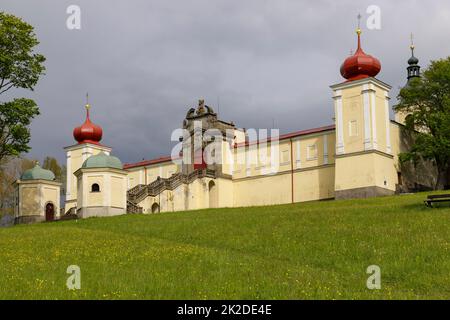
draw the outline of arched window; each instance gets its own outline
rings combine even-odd
[[[91,188],[91,192],[100,192],[100,189],[99,184],[95,183],[93,184],[92,184]]]

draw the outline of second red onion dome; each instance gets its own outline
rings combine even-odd
[[[381,70],[381,66],[380,61],[376,58],[372,56],[367,54],[362,50],[360,38],[361,30],[359,29],[357,30],[358,40],[358,47],[354,55],[347,58],[341,66],[340,71],[341,75],[349,81],[352,81],[369,77],[373,77],[377,75]]]

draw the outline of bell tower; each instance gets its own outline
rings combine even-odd
[[[407,81],[405,87],[408,87],[413,79],[421,78],[420,77],[420,69],[419,60],[418,58],[414,56],[414,52],[415,46],[413,42],[413,36],[411,33],[411,43],[410,48],[411,52],[411,56],[408,60],[407,75]],[[408,113],[403,111],[396,111],[395,114],[395,120],[396,122],[401,124],[405,124],[406,118],[408,115]]]
[[[340,69],[341,74],[347,81],[332,86],[335,109],[336,141],[335,192],[335,199],[352,198],[359,198],[393,194],[396,187],[397,179],[391,147],[389,108],[389,93],[391,86],[375,78],[381,69],[379,60],[363,51],[361,45],[361,29],[357,28],[357,51],[345,60]]]
[[[91,156],[98,154],[102,151],[108,155],[110,154],[111,148],[101,145],[100,142],[102,137],[103,131],[101,127],[90,121],[90,106],[87,94],[86,99],[86,120],[81,126],[77,127],[73,130],[73,136],[78,143],[64,148],[66,152],[66,164],[67,172],[65,208],[63,212],[67,213],[72,208],[76,208],[78,191],[77,178],[74,174],[78,169],[80,169],[84,161]]]
[[[418,65],[419,61],[419,59],[414,56],[414,50],[415,48],[413,40],[413,36],[411,33],[411,43],[410,47],[411,51],[411,56],[408,60],[407,74],[407,78],[408,82],[413,78],[419,78],[420,76],[420,66]]]

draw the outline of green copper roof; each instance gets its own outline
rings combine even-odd
[[[43,169],[37,164],[36,164],[34,168],[27,170],[22,174],[21,179],[22,180],[40,180],[38,179],[44,180],[48,180],[52,181],[55,180],[55,176],[53,172],[49,170]]]
[[[98,153],[100,154],[94,155],[85,160],[83,164],[82,163],[82,168],[111,168],[122,169],[123,167],[121,161],[116,157],[108,155],[103,152]]]

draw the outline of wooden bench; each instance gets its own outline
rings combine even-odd
[[[427,207],[433,207],[432,205],[433,203],[444,202],[450,202],[450,194],[441,194],[439,195],[429,195],[425,201],[424,202]]]

